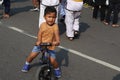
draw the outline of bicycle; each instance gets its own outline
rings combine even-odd
[[[40,45],[42,48],[41,52],[42,54],[40,58],[41,66],[39,66],[39,68],[37,70],[36,76],[36,80],[57,80],[57,79],[54,75],[54,71],[53,67],[50,62],[49,55],[47,47],[52,45],[49,43],[43,43]]]

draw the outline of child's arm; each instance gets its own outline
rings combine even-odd
[[[55,35],[55,41],[51,44],[57,46],[60,44],[60,40],[59,29],[57,29],[57,31],[56,29],[54,33]]]
[[[39,29],[37,37],[36,45],[40,45],[41,43],[41,32],[42,34],[41,29]]]

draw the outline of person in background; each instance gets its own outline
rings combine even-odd
[[[67,38],[71,41],[75,38],[73,37],[77,37],[79,32],[79,20],[81,12],[83,5],[83,0],[67,0],[67,2],[65,10],[66,15],[65,18],[66,30],[66,34]]]
[[[93,8],[94,6],[93,11],[93,16],[92,14],[93,19],[97,19],[98,18],[98,14],[100,10],[100,21],[102,21],[103,22],[105,18],[106,4],[106,0],[93,0]]]
[[[93,0],[83,0],[84,4],[85,9],[86,8],[94,6],[93,5]]]
[[[30,64],[33,60],[36,56],[37,58],[37,56],[41,50],[41,48],[40,44],[43,43],[51,43],[52,45],[48,47],[48,52],[50,56],[50,61],[54,68],[54,72],[56,77],[58,78],[61,77],[61,72],[59,68],[58,63],[56,60],[56,55],[55,57],[56,52],[54,51],[56,46],[58,46],[60,43],[59,29],[57,24],[55,22],[57,16],[57,12],[55,8],[52,6],[51,7],[49,6],[47,7],[46,8],[44,14],[45,22],[44,22],[40,25],[41,27],[39,29],[37,40],[34,47],[33,48],[32,52],[30,54],[27,58],[24,66],[23,67],[22,72],[28,72],[30,68]]]
[[[31,11],[39,11],[40,0],[32,0],[33,7],[34,8],[29,10]]]
[[[109,5],[108,6],[106,17],[104,22],[105,25],[109,25],[111,20],[112,21],[112,26],[113,28],[119,27],[120,25],[118,24],[118,15],[120,11],[120,0],[108,0],[109,1]],[[112,15],[113,15],[113,16]],[[111,17],[112,17],[112,18]]]
[[[3,3],[2,3],[4,7],[4,11],[3,18],[9,18],[10,16],[10,0],[3,0]]]
[[[58,13],[60,21],[60,22],[64,22],[65,18],[65,8],[66,0],[62,0],[59,6],[59,15]]]

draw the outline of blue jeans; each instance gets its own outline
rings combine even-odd
[[[10,14],[10,0],[4,0],[3,3],[3,4],[5,8],[4,12],[6,13],[4,14]]]
[[[34,46],[32,50],[32,52],[36,52],[37,53],[41,52],[42,49],[41,46]],[[49,56],[55,59],[56,58],[55,54],[57,53],[53,50],[48,50],[48,54],[51,55]]]

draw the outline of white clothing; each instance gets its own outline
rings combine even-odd
[[[59,4],[59,0],[41,0],[41,3],[47,6],[54,6]]]
[[[4,0],[0,0],[0,5],[2,5],[3,1]]]
[[[66,0],[62,0],[62,1],[59,5],[59,10],[60,18],[64,16],[65,14],[65,8]]]
[[[78,11],[82,10],[82,6],[83,2],[76,2],[72,0],[67,0],[67,2],[66,9],[74,11]]]
[[[106,5],[109,5],[109,0],[106,0]]]
[[[66,10],[65,11],[66,15],[65,19],[66,29],[66,36],[69,37],[74,37],[74,31],[79,31],[79,20],[81,12],[83,6],[83,2],[77,2],[69,0],[67,0]],[[72,2],[74,3],[71,3]],[[70,5],[71,5],[71,6],[70,7]],[[78,7],[78,5],[79,5],[79,6]]]
[[[40,5],[40,9],[39,20],[39,28],[42,22],[45,22],[44,15],[44,11],[47,5],[48,6],[55,6],[55,7],[58,13],[58,10],[59,0],[42,0]],[[56,22],[57,24],[57,19],[59,18],[56,18]],[[57,16],[58,16],[58,15],[57,14]]]

